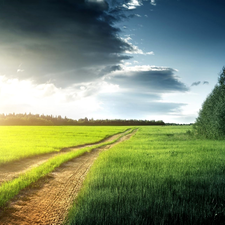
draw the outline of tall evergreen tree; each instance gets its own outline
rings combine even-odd
[[[197,134],[198,135],[208,138],[213,139],[218,139],[225,138],[225,67],[223,67],[222,71],[219,77],[218,82],[211,93],[210,94],[206,99],[202,106],[202,108],[199,113],[199,115],[194,125],[194,130]]]

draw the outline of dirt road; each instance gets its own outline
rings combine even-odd
[[[130,138],[135,132],[130,133],[121,138],[114,144],[105,146],[94,150],[70,161],[63,164],[53,172],[38,181],[28,188],[22,191],[14,200],[10,202],[5,210],[0,212],[0,225],[13,224],[17,225],[36,224],[62,224],[66,217],[69,209],[75,199],[90,168],[95,160],[101,152],[112,147],[112,146]]]
[[[0,185],[4,182],[14,179],[20,175],[35,167],[37,167],[55,156],[61,154],[65,154],[69,151],[75,151],[82,148],[89,147],[93,146],[97,144],[109,142],[116,139],[117,138],[122,134],[120,133],[107,138],[101,141],[92,144],[88,144],[74,147],[66,148],[65,148],[58,152],[55,152],[41,155],[30,157],[23,159],[19,160],[15,162],[0,165]]]

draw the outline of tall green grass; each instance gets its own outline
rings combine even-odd
[[[89,152],[96,148],[103,147],[103,146],[115,143],[118,140],[125,135],[130,133],[135,129],[131,127],[130,131],[126,132],[125,134],[121,134],[119,137],[112,141],[109,141],[105,143],[96,144],[95,146],[87,147],[83,148],[79,150],[70,152],[66,154],[58,155],[52,158],[46,162],[35,168],[34,168],[27,172],[21,175],[17,178],[11,181],[3,183],[0,187],[0,207],[2,207],[11,199],[15,196],[23,189],[35,182],[40,178],[45,176],[63,163],[75,158],[85,153],[85,152]]]
[[[192,137],[186,134],[188,127],[141,127],[133,138],[101,154],[93,166],[84,184],[84,186],[74,206],[71,210],[67,223],[70,224],[102,224],[193,224],[225,224],[225,218],[225,141],[199,140]]]
[[[129,128],[128,127],[110,126],[105,127],[75,126],[13,126],[0,126],[0,164],[23,158],[30,156],[52,152],[58,151],[64,147],[68,147],[90,143],[97,142],[103,139],[116,133],[121,132]]]

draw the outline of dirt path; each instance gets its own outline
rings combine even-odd
[[[91,144],[82,145],[74,147],[66,148],[65,148],[58,152],[49,153],[41,155],[30,157],[23,159],[19,160],[15,162],[0,165],[0,186],[3,182],[8,181],[14,179],[20,175],[35,167],[37,167],[47,161],[51,158],[57,155],[61,154],[65,154],[69,151],[74,151],[90,146],[90,147],[96,145],[100,143],[104,143],[115,140],[115,139],[119,137],[122,133],[120,133],[107,138],[101,141]],[[123,133],[125,133],[129,131],[129,130],[125,132]]]
[[[114,145],[130,138],[135,132],[130,133],[121,138],[114,144],[105,146],[94,150],[70,161],[65,163],[47,176],[35,183],[30,187],[22,191],[21,194],[8,204],[4,211],[0,211],[0,225],[7,225],[14,224],[12,225],[41,224],[62,224],[66,217],[68,211],[77,195],[88,172],[93,163],[98,156],[100,152],[110,148]]]

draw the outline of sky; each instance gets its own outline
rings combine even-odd
[[[194,123],[202,104],[217,83],[219,74],[225,64],[225,2],[221,0],[95,0],[9,0],[0,0],[0,113],[26,113],[50,115],[59,115],[74,119],[87,117],[97,119],[136,119],[159,120],[174,123]]]

